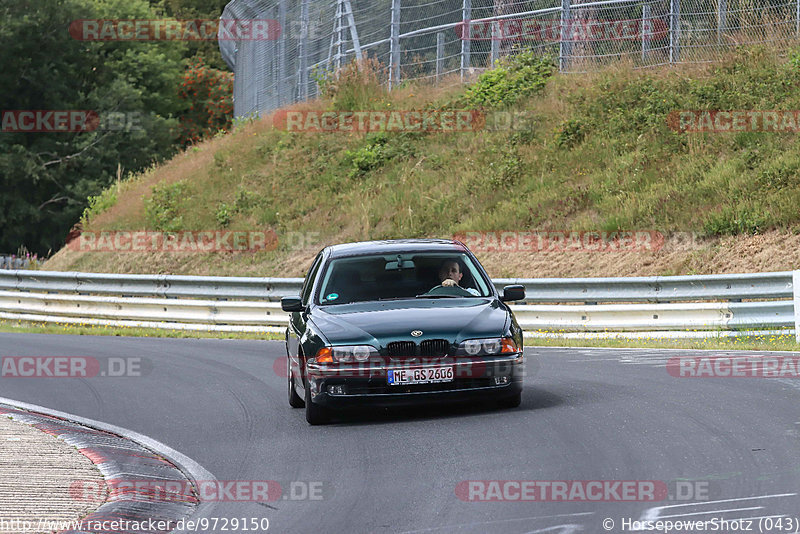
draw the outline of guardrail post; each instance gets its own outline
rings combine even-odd
[[[794,309],[794,317],[796,341],[800,344],[800,271],[794,270],[792,278],[793,295]]]
[[[439,31],[436,35],[436,80],[438,81],[442,75],[444,71],[444,33]]]
[[[400,28],[401,0],[392,0],[391,11],[390,47],[389,70],[389,88],[391,89],[393,85],[397,85],[400,80]]]
[[[670,0],[670,42],[669,55],[670,63],[674,63],[679,61],[680,47],[680,0]]]
[[[559,71],[564,72],[568,69],[569,57],[571,52],[570,27],[570,16],[571,0],[561,0],[561,15],[560,24],[559,47]]]
[[[471,0],[463,0],[462,7],[462,23],[464,26],[461,36],[461,64],[460,71],[461,81],[463,82],[471,63]]]

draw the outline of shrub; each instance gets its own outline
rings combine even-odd
[[[230,131],[233,115],[233,74],[225,72],[206,66],[202,58],[196,56],[188,66],[179,90],[179,97],[188,104],[188,108],[180,120],[181,129],[180,142],[184,145],[199,141],[204,138],[212,137],[220,130]]]
[[[546,56],[537,56],[531,50],[516,55],[507,57],[498,62],[497,67],[482,74],[475,83],[466,90],[464,96],[465,104],[469,107],[503,107],[512,105],[522,98],[539,93],[556,70],[553,60]]]
[[[172,232],[183,230],[182,208],[190,189],[188,184],[184,181],[179,181],[171,184],[159,184],[152,187],[152,196],[145,200],[145,218],[149,228],[160,231]]]

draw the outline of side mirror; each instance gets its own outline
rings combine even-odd
[[[523,300],[525,299],[525,287],[522,285],[510,285],[503,288],[503,294],[500,300],[504,302],[509,302]]]
[[[302,304],[301,297],[281,297],[281,309],[286,312],[300,312],[304,310],[304,306]]]

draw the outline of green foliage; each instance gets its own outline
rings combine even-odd
[[[725,206],[721,211],[712,213],[705,222],[704,227],[705,234],[710,236],[721,235],[754,234],[758,234],[767,228],[770,224],[763,212],[752,207],[748,206]]]
[[[489,183],[496,188],[507,188],[516,185],[522,176],[523,172],[523,166],[521,160],[517,151],[513,150],[503,154],[499,162],[492,162],[490,165],[490,178]]]
[[[562,124],[556,136],[556,145],[562,148],[571,148],[581,142],[584,137],[583,124],[580,120],[574,119],[569,119]]]
[[[497,67],[482,74],[475,83],[465,91],[464,100],[467,106],[472,108],[483,107],[504,107],[512,105],[521,99],[538,93],[544,88],[548,80],[556,70],[552,58],[539,56],[532,51],[527,51],[500,60]]]
[[[152,194],[150,198],[145,199],[145,218],[148,228],[159,231],[174,232],[183,230],[183,217],[181,213],[186,205],[190,191],[190,186],[184,180],[169,184],[159,184],[152,187]]]
[[[4,109],[23,110],[95,110],[102,118],[113,112],[124,113],[138,123],[138,128],[74,133],[4,133],[0,138],[0,217],[0,250],[14,250],[22,244],[42,256],[62,245],[69,230],[85,211],[90,196],[103,198],[90,206],[89,217],[104,208],[111,199],[101,192],[114,182],[118,167],[134,172],[171,156],[176,150],[177,116],[184,105],[177,99],[184,44],[179,42],[147,42],[77,41],[66,31],[72,21],[83,19],[158,19],[146,0],[60,0],[49,2],[4,2],[4,23],[0,29],[0,96]]]
[[[181,116],[181,129],[180,142],[184,145],[197,142],[204,138],[211,137],[221,130],[230,130],[233,118],[233,74],[206,66],[201,56],[192,59],[185,73],[178,93],[179,97],[187,103],[188,107]]]
[[[198,19],[209,20],[216,20],[220,18],[226,5],[229,0],[150,0],[151,5],[164,12],[166,17],[184,20],[193,20]],[[198,56],[204,58],[205,62],[212,68],[228,71],[228,67],[222,58],[217,40],[188,41],[184,57],[188,58]]]
[[[420,135],[412,133],[392,134],[385,132],[377,132],[366,137],[364,145],[355,150],[346,150],[344,160],[350,164],[349,178],[359,178],[397,158],[412,157],[416,151],[412,141]]]
[[[237,192],[234,203],[235,210],[240,213],[247,213],[254,209],[259,203],[260,199],[258,195],[249,191],[240,188]]]
[[[215,214],[216,221],[219,226],[223,228],[227,227],[230,224],[233,210],[228,204],[224,203],[220,203],[217,210]]]
[[[89,205],[84,210],[81,219],[82,224],[85,226],[95,217],[109,209],[115,205],[117,201],[117,194],[116,187],[112,186],[102,191],[100,195],[90,196],[88,198]]]
[[[368,58],[361,61],[352,61],[337,72],[313,71],[313,77],[320,87],[320,93],[331,99],[331,108],[335,110],[346,110],[357,111],[383,109],[386,105],[387,89],[380,82],[384,78],[381,65],[376,59]]]

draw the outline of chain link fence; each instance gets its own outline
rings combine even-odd
[[[562,72],[588,71],[611,63],[625,61],[635,68],[677,63],[713,61],[732,46],[760,43],[788,46],[800,35],[800,0],[533,0],[231,0],[221,18],[251,30],[233,35],[221,24],[219,43],[223,57],[235,73],[234,93],[236,118],[261,113],[318,95],[319,77],[336,70],[354,59],[373,58],[386,67],[386,83],[391,87],[408,80],[427,80],[440,83],[461,83],[488,68],[499,58],[525,49],[552,56]],[[268,26],[279,31],[259,32],[259,28]]]

